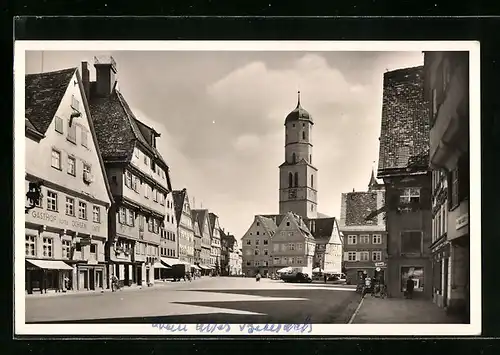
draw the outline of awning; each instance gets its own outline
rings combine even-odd
[[[162,257],[161,257],[161,262],[167,266],[170,267],[174,265],[183,264],[177,259]]]
[[[321,273],[322,271],[322,269],[318,267],[313,269],[312,268],[312,272],[317,273]]]
[[[280,269],[275,272],[277,273],[288,273],[293,271],[292,267],[286,267],[281,269]]]
[[[62,261],[52,260],[25,260],[29,263],[38,268],[48,270],[74,270],[71,266],[67,264]]]
[[[171,269],[170,267],[166,266],[160,262],[156,262],[153,266],[154,268],[163,269]]]
[[[191,267],[197,270],[201,270],[201,269],[198,265],[192,264]]]
[[[202,269],[207,270],[211,270],[212,268],[206,265],[199,264],[201,265],[198,266]]]

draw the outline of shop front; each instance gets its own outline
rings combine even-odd
[[[445,308],[449,306],[450,292],[450,286],[451,286],[449,274],[450,274],[450,263],[451,253],[450,245],[446,240],[442,239],[436,244],[432,246],[432,269],[433,273],[432,298],[434,303],[441,307]]]
[[[432,270],[432,263],[430,259],[414,258],[402,258],[389,260],[385,276],[387,281],[389,297],[404,297],[406,290],[407,281],[411,277],[414,284],[413,297],[423,299],[432,299],[432,281],[433,277]]]
[[[106,281],[107,277],[106,268],[104,264],[101,264],[89,262],[87,263],[78,263],[76,266],[76,277],[72,278],[76,281],[76,289],[81,291],[82,290],[103,290],[107,285]]]
[[[66,292],[68,288],[68,283],[66,282],[73,272],[73,268],[69,265],[62,261],[56,260],[26,259],[25,264],[25,269],[26,273],[25,280],[25,289],[28,294],[31,294],[35,292],[43,293],[52,292]]]

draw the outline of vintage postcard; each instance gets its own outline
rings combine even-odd
[[[480,70],[478,42],[240,42],[16,41],[15,46],[15,333],[19,335],[247,335],[252,336],[479,335],[481,331]]]

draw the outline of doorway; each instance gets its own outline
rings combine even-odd
[[[374,275],[374,279],[379,280],[379,281],[381,284],[385,284],[385,270],[381,270],[379,271],[375,270]]]
[[[130,277],[129,273],[130,271],[129,269],[129,265],[125,265],[124,270],[124,285],[126,286],[130,286]]]
[[[95,290],[95,270],[93,269],[91,270],[89,270],[89,282],[90,290]]]
[[[96,272],[96,286],[100,288],[103,288],[103,271],[101,270],[97,271]]]
[[[81,290],[88,289],[88,271],[86,270],[80,270],[79,277],[79,289]]]

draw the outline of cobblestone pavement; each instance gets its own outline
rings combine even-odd
[[[277,280],[263,279],[257,283],[253,278],[207,277],[190,282],[164,283],[147,288],[114,292],[73,294],[54,297],[46,296],[26,296],[25,301],[25,323],[205,323],[209,322],[252,323],[302,323],[306,322],[331,324],[348,322],[359,303],[360,297],[351,286],[303,284],[290,284]]]
[[[444,309],[440,308],[429,300],[390,298],[384,299],[368,296],[364,298],[359,310],[354,316],[352,322],[354,324],[452,324],[461,323],[458,318],[447,315]]]

